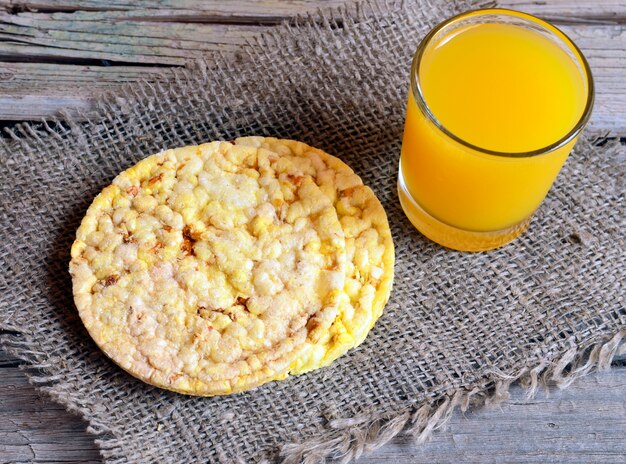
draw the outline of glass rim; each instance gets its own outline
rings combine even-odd
[[[440,23],[435,27],[421,40],[413,57],[411,68],[411,91],[420,109],[435,126],[447,136],[464,146],[480,153],[501,157],[518,158],[532,157],[548,153],[562,147],[577,137],[584,128],[590,117],[595,97],[595,88],[591,69],[583,53],[573,41],[567,35],[554,25],[533,15],[514,10],[502,8],[482,8],[467,11],[451,17]],[[551,34],[557,36],[574,51],[582,65],[587,83],[587,91],[586,104],[580,118],[573,128],[555,142],[541,148],[530,151],[520,152],[504,152],[492,150],[475,145],[454,134],[441,123],[431,111],[424,97],[419,81],[418,72],[425,49],[439,32],[451,24],[469,16],[492,15],[496,14],[507,15],[523,19],[541,26]]]

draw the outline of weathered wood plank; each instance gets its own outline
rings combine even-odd
[[[535,464],[552,463],[623,463],[626,453],[626,367],[618,367],[611,371],[581,379],[563,391],[553,391],[548,395],[542,393],[532,400],[524,400],[524,391],[518,387],[513,387],[511,400],[494,409],[481,408],[454,414],[445,430],[435,433],[431,441],[417,448],[405,437],[398,437],[372,455],[360,459],[357,464],[412,464],[417,462],[458,463],[510,462]],[[38,394],[18,368],[0,368],[0,462],[100,462],[93,440],[85,431],[86,425],[79,419]],[[0,354],[0,366],[4,358]]]
[[[168,15],[176,20],[187,22],[225,22],[277,24],[287,18],[292,18],[318,8],[337,7],[346,4],[348,0],[252,0],[244,1],[200,0],[113,0],[105,2],[98,0],[0,0],[0,6],[11,11],[35,11],[39,10],[55,12],[87,12],[153,10],[168,11]]]
[[[560,26],[562,30],[580,47],[588,60],[591,67],[596,88],[596,97],[594,110],[589,125],[590,129],[600,131],[608,131],[613,135],[626,136],[626,78],[626,25],[602,25],[598,26],[574,24]]]
[[[0,63],[0,120],[27,120],[54,115],[60,109],[75,107],[85,111],[90,109],[100,90],[116,90],[120,83],[132,81],[142,77],[150,80],[163,73],[158,67],[124,66],[106,67],[52,64],[14,63]],[[589,60],[593,70],[597,88],[596,107],[589,127],[599,131],[609,131],[611,135],[626,135],[626,82],[623,78],[626,68],[626,27],[619,25],[590,25],[570,24],[561,27],[583,50]],[[0,59],[2,59],[2,48],[6,50],[13,49],[13,58],[23,51],[30,58],[36,57],[36,53],[42,52],[42,58],[53,56],[69,58],[99,57],[109,59],[124,59],[135,63],[150,61],[153,57],[162,64],[184,62],[198,52],[180,52],[187,57],[134,55],[127,57],[106,52],[70,50],[21,44],[4,43],[0,49]],[[226,50],[226,44],[214,44],[216,50]],[[242,33],[241,43],[248,38]],[[204,51],[211,48],[207,45]]]
[[[65,90],[75,93],[75,89],[68,86],[72,83],[89,83],[89,87],[96,86],[108,87],[125,82],[131,82],[141,78],[152,76],[156,79],[162,77],[167,68],[143,66],[119,66],[59,65],[47,63],[28,63],[12,62],[4,63],[0,62],[0,90],[7,91],[12,88],[29,88],[33,86],[40,86],[47,87],[50,83],[62,86],[59,90]]]
[[[103,91],[117,91],[121,85],[141,79],[152,81],[163,78],[167,68],[146,66],[106,66],[64,65],[45,63],[24,63],[14,62],[4,63],[0,62],[0,120],[26,120],[55,115],[61,109],[75,109],[86,112],[94,108],[94,103]]]
[[[57,24],[46,25],[46,20],[36,18],[28,24],[24,21],[18,25],[14,15],[8,15],[0,12],[0,57],[9,60],[42,60],[62,57],[76,59],[95,59],[129,63],[140,63],[170,65],[183,65],[190,59],[197,58],[211,51],[233,51],[252,37],[265,29],[264,27],[243,25],[231,25],[163,23],[158,27],[141,22],[111,19],[107,20],[108,30],[103,29],[98,20],[81,22],[78,28],[73,21],[61,21]],[[188,40],[190,33],[194,35],[194,40]],[[99,28],[103,32],[96,32]]]
[[[92,437],[85,432],[86,425],[78,418],[65,411],[63,407],[52,402],[38,393],[28,383],[23,373],[17,368],[0,368],[0,462],[27,462],[31,463],[50,462],[85,462],[96,463],[101,461]]]
[[[597,1],[569,0],[497,0],[500,7],[523,11],[558,23],[569,22],[583,22],[588,23],[592,21],[600,23],[614,23],[624,24],[626,16],[626,2],[623,0],[601,0]]]
[[[139,9],[169,10],[170,17],[180,21],[211,22],[247,22],[272,24],[317,8],[334,7],[344,5],[347,0],[255,0],[243,2],[212,0],[136,0],[112,0],[105,3],[100,0],[0,0],[0,7],[13,11],[35,11],[40,10],[52,12],[101,11],[133,11]],[[626,3],[622,0],[600,0],[592,1],[570,0],[499,0],[499,5],[505,8],[518,9],[550,19],[587,21],[591,19],[602,21],[623,23],[626,12]]]
[[[178,10],[162,9],[136,9],[131,11],[78,11],[71,13],[41,13],[0,11],[0,56],[7,58],[14,54],[17,59],[26,59],[31,54],[39,59],[61,57],[66,50],[68,58],[81,59],[103,59],[116,61],[176,65],[184,64],[186,58],[195,57],[203,52],[215,50],[231,50],[263,29],[248,25],[200,24],[174,21]],[[581,18],[565,8],[574,7],[564,2],[561,10],[538,8],[532,3],[515,0],[507,0],[501,6],[508,6],[547,16]],[[601,17],[609,16],[626,21],[626,7],[622,8],[611,0],[604,0],[607,4],[596,9],[604,12]],[[202,11],[185,11],[185,17],[201,17]],[[574,12],[592,14],[588,9],[573,8]],[[240,12],[233,12],[233,19],[239,19]],[[168,21],[162,24],[155,25],[153,21]],[[314,6],[320,2],[310,2],[309,8]],[[598,18],[596,10],[592,18]],[[251,1],[251,5],[262,5]],[[241,6],[241,2],[232,3]]]
[[[173,8],[163,3],[160,8],[142,8],[138,6],[122,11],[107,6],[97,11],[74,11],[70,13],[24,12],[31,5],[3,0],[0,4],[0,58],[9,61],[75,59],[94,59],[130,63],[147,63],[169,65],[183,65],[187,60],[211,51],[231,51],[254,35],[266,29],[262,24],[275,24],[298,13],[309,11],[317,6],[336,6],[346,2],[340,0],[321,2],[252,2],[248,5],[242,2],[227,2],[225,7],[218,3],[196,5],[192,2],[187,6],[196,6],[195,9]],[[214,20],[228,18],[238,24],[213,24]]]
[[[120,0],[104,5],[98,0],[85,1],[85,8],[79,9],[84,2],[54,1],[31,2],[20,0],[0,0],[0,120],[26,120],[52,116],[60,110],[75,107],[83,111],[91,109],[99,91],[117,89],[120,84],[143,77],[152,80],[159,73],[154,66],[178,66],[195,57],[214,51],[231,51],[268,26],[251,25],[251,22],[269,24],[321,6],[336,6],[345,2],[316,0],[247,2],[202,2],[193,0],[132,3]],[[523,0],[502,0],[501,6],[519,9],[555,20],[579,45],[587,55],[593,68],[597,86],[596,107],[589,128],[615,135],[626,135],[626,84],[623,78],[626,60],[626,1],[602,0],[593,4],[572,0],[535,1]],[[102,60],[128,64],[106,68],[74,64],[82,60],[98,63]],[[40,63],[41,71],[23,61],[39,62],[51,60],[62,64]],[[227,17],[236,24],[203,24],[214,20],[226,21]],[[44,7],[44,12],[21,11]],[[193,17],[195,22],[182,22]],[[58,10],[73,12],[51,13]],[[97,11],[85,11],[86,7]]]
[[[141,39],[163,39],[186,40],[192,44],[168,42],[183,48],[190,48],[199,49],[207,38],[211,40],[213,36],[222,36],[222,41],[229,43],[229,30],[236,30],[234,43],[239,43],[242,36],[253,34],[263,30],[263,26],[246,24],[206,24],[174,20],[169,10],[139,10],[123,12],[112,11],[106,12],[85,12],[49,14],[45,13],[24,13],[12,14],[0,11],[0,18],[6,27],[13,25],[11,32],[22,35],[41,35],[40,31],[63,32],[85,32],[91,34],[101,33],[108,37],[118,37],[120,44],[128,37],[133,37]],[[154,45],[148,40],[143,40],[145,45]],[[95,35],[96,42],[100,42],[102,37]]]

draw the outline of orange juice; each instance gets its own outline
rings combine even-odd
[[[414,64],[401,157],[399,186],[402,205],[412,222],[431,239],[456,249],[477,250],[498,247],[523,231],[529,219],[546,195],[575,142],[589,113],[592,85],[586,62],[578,50],[558,29],[532,16],[505,10],[480,10],[465,14],[429,37],[420,46]],[[542,28],[528,27],[529,22]]]

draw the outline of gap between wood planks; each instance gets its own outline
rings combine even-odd
[[[75,0],[0,0],[0,120],[10,121],[31,120],[54,115],[61,109],[89,110],[101,91],[115,90],[123,83],[143,79],[154,80],[163,77],[164,68],[184,65],[190,60],[216,52],[231,53],[255,35],[295,16],[312,12],[321,7],[335,7],[348,3],[344,0],[271,0],[267,1],[163,0],[156,2],[145,0]],[[585,52],[594,71],[597,88],[596,105],[590,128],[612,135],[626,135],[626,82],[623,78],[626,59],[626,3],[622,0],[602,0],[591,3],[574,0],[529,1],[525,0],[502,0],[498,6],[517,9],[544,17],[560,25]]]

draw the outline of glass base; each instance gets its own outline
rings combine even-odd
[[[510,242],[522,234],[529,225],[531,217],[528,218],[516,225],[503,230],[486,232],[468,231],[451,226],[440,221],[425,211],[410,194],[404,182],[401,170],[398,177],[398,194],[402,208],[410,221],[422,234],[431,240],[443,246],[454,250],[475,252],[495,249]]]

